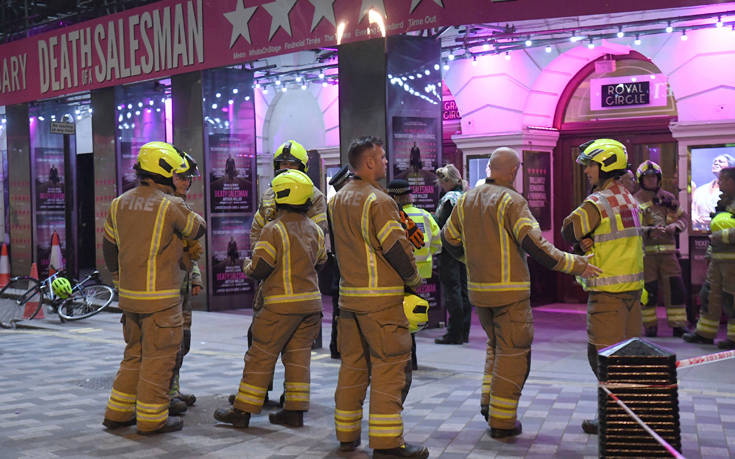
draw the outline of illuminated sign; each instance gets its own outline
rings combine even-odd
[[[590,102],[591,110],[604,110],[637,107],[658,107],[667,105],[668,88],[666,76],[662,74],[652,74],[648,75],[636,75],[620,77],[590,79]]]

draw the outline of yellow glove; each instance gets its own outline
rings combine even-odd
[[[188,247],[188,253],[191,260],[198,260],[201,255],[203,250],[201,244],[197,241],[189,241],[187,245]]]

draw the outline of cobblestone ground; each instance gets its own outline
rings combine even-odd
[[[363,431],[363,446],[355,453],[338,453],[333,424],[333,397],[339,362],[331,359],[327,350],[314,351],[312,367],[312,403],[303,428],[293,429],[268,424],[267,411],[251,420],[250,429],[237,429],[216,423],[211,415],[216,407],[227,406],[227,394],[234,392],[241,376],[248,316],[195,311],[192,352],[187,356],[182,372],[182,388],[197,395],[197,403],[184,416],[184,431],[151,437],[139,436],[133,427],[108,432],[101,424],[106,401],[123,349],[118,314],[106,313],[81,322],[61,324],[55,319],[34,322],[32,329],[0,330],[0,457],[129,457],[138,459],[146,457],[229,457],[276,458],[369,457],[366,422]],[[479,324],[473,324],[471,343],[461,346],[440,346],[432,343],[441,330],[425,330],[418,338],[420,370],[416,370],[404,413],[406,440],[428,445],[432,458],[527,457],[597,457],[597,437],[581,433],[580,422],[596,412],[596,390],[585,356],[584,315],[569,307],[535,309],[536,325],[532,370],[520,403],[519,416],[523,423],[523,435],[509,441],[492,440],[479,408],[484,342]],[[732,360],[680,372],[679,396],[683,451],[686,457],[735,457],[735,391],[731,390],[735,365]],[[691,345],[671,337],[653,340],[675,351],[680,358],[715,352],[715,347]],[[284,372],[279,363],[274,387],[280,388]],[[325,337],[330,332],[325,320]]]

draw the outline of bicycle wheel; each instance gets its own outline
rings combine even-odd
[[[58,309],[58,314],[62,319],[72,321],[87,318],[101,311],[109,305],[112,301],[114,293],[113,289],[109,286],[100,284],[83,287],[80,291],[76,291],[71,297],[63,301]]]
[[[15,324],[20,321],[26,319],[33,319],[42,307],[42,296],[39,292],[39,281],[34,278],[26,276],[22,276],[11,279],[9,283],[0,291],[0,326],[4,328],[15,328]]]

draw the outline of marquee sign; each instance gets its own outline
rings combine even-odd
[[[667,105],[668,90],[667,79],[664,74],[650,74],[646,75],[636,75],[619,77],[590,79],[590,102],[591,110],[603,110],[625,108],[648,107],[658,107]]]
[[[0,46],[0,105],[12,104],[209,68],[223,67],[274,55],[337,45],[336,31],[338,24],[344,24],[343,43],[379,37],[378,27],[369,23],[369,10],[376,10],[384,19],[387,35],[401,34],[413,30],[464,24],[606,13],[671,7],[671,0],[621,0],[614,2],[549,2],[545,0],[519,0],[499,2],[486,0],[168,0],[155,3],[37,35]],[[706,0],[677,0],[677,6],[714,3]]]

